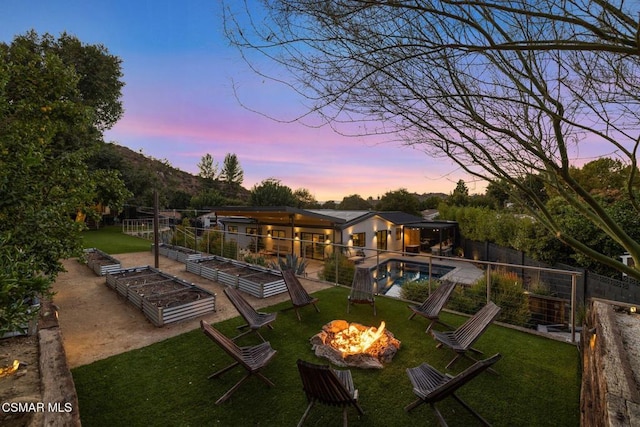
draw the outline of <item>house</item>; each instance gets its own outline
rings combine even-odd
[[[302,209],[290,207],[220,207],[213,209],[211,213],[206,215],[212,224],[218,224],[228,238],[235,240],[240,248],[272,255],[294,254],[314,259],[323,259],[330,255],[336,245],[342,246],[348,257],[370,256],[380,250],[408,252],[434,252],[445,255],[450,253],[458,238],[457,222],[426,220],[417,216],[395,211],[344,210],[322,209]]]

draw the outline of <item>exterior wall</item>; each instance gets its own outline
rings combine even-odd
[[[401,251],[403,243],[402,226],[393,223],[376,216],[353,225],[343,230],[343,240],[347,246],[353,246],[353,241],[351,238],[352,234],[365,233],[365,244],[364,249],[377,250],[378,241],[376,236],[376,232],[381,231],[387,231],[387,244],[386,249],[393,251]]]

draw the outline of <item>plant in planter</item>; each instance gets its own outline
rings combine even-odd
[[[287,270],[294,270],[297,275],[303,275],[306,269],[308,262],[294,254],[288,254],[284,257],[280,257],[275,261],[270,262],[269,268],[280,270],[282,271]]]

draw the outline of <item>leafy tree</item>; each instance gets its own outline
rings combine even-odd
[[[280,180],[273,178],[264,179],[260,184],[255,184],[250,193],[250,206],[295,206],[298,201],[289,187],[282,184]]]
[[[215,206],[221,206],[225,205],[227,200],[219,191],[215,190],[207,190],[197,195],[192,197],[190,203],[190,208],[199,210]]]
[[[228,187],[233,187],[240,186],[242,183],[244,178],[244,174],[236,155],[234,154],[227,154],[224,159],[223,163],[223,167],[220,175],[220,179],[226,183]]]
[[[601,196],[608,202],[619,200],[627,195],[622,191],[626,185],[626,181],[630,175],[628,168],[620,160],[606,157],[597,159],[586,164],[580,168],[576,167],[572,168],[572,173],[577,181],[583,186],[585,190],[594,195]],[[639,188],[640,184],[637,177],[633,188]]]
[[[494,209],[500,209],[505,208],[507,203],[509,200],[509,190],[508,185],[503,181],[493,181],[488,183],[487,187],[485,191],[485,195],[494,202]]]
[[[295,190],[293,194],[297,201],[295,206],[299,208],[318,208],[319,204],[315,198],[308,189],[304,188],[300,188]]]
[[[213,156],[208,153],[202,157],[200,162],[198,163],[198,167],[200,171],[199,176],[208,180],[216,180],[218,177],[218,163],[214,161]]]
[[[395,191],[390,191],[384,194],[376,206],[376,210],[383,211],[399,211],[420,216],[419,203],[417,197],[413,194],[409,193],[406,189],[402,188]]]
[[[344,197],[342,201],[338,204],[337,209],[346,210],[366,210],[371,209],[371,205],[365,200],[360,196],[355,194],[348,196]]]
[[[584,140],[606,152],[614,152],[627,169],[622,190],[636,215],[640,212],[637,187],[637,151],[639,142],[640,96],[640,44],[635,3],[612,0],[475,1],[352,2],[312,2],[305,0],[277,0],[264,3],[267,9],[235,8],[236,2],[227,2],[225,29],[232,44],[253,54],[243,56],[259,71],[261,80],[268,76],[254,53],[261,53],[290,71],[289,80],[280,73],[275,77],[309,100],[309,111],[314,112],[342,132],[354,129],[361,135],[383,133],[435,155],[446,156],[471,176],[491,182],[507,182],[515,200],[563,243],[594,260],[640,279],[640,243],[602,206],[603,199],[592,194],[576,179],[572,165],[579,157]],[[632,255],[636,267],[628,267],[567,232],[561,219],[549,210],[535,187],[526,186],[528,174],[541,178],[548,195],[558,196]],[[351,126],[355,120],[364,125]]]
[[[469,197],[469,191],[464,180],[458,180],[456,187],[448,198],[448,202],[453,205],[464,206],[468,205],[470,200]]]
[[[80,254],[82,246],[79,232],[83,226],[72,219],[78,211],[88,212],[97,201],[108,202],[116,209],[127,193],[115,172],[106,170],[90,174],[86,161],[102,139],[102,131],[112,126],[122,113],[120,99],[121,81],[120,61],[101,46],[83,44],[73,37],[63,34],[56,40],[50,35],[39,36],[32,31],[22,36],[15,37],[11,44],[0,43],[0,240],[2,249],[0,271],[7,273],[0,276],[0,334],[19,325],[28,313],[28,301],[47,292],[56,276],[63,268],[60,260]]]

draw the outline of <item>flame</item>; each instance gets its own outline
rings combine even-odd
[[[14,360],[12,365],[6,367],[0,368],[0,377],[2,377],[10,375],[17,371],[20,365],[20,363],[18,359]]]
[[[385,329],[385,323],[383,320],[378,328],[370,327],[361,332],[355,325],[351,325],[346,329],[335,334],[331,344],[334,348],[346,355],[365,353],[382,335]]]

